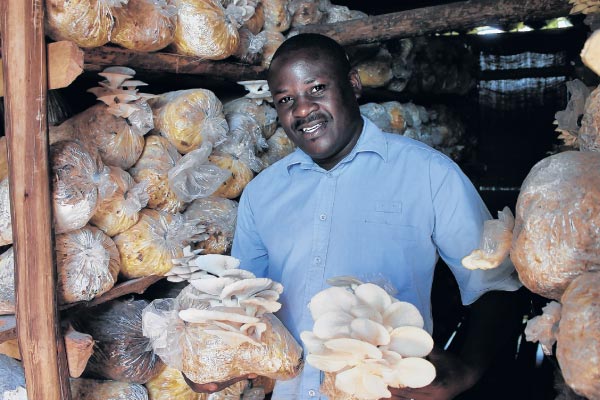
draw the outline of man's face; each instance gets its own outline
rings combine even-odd
[[[355,71],[344,77],[326,55],[301,50],[277,58],[271,67],[269,75],[269,86],[279,118],[280,123],[291,140],[317,163],[326,169],[332,168],[352,150],[362,130],[362,120],[356,98],[360,92],[361,87],[358,75]]]

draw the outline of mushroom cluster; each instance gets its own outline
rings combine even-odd
[[[432,337],[423,329],[424,321],[418,309],[410,303],[399,301],[391,296],[381,287],[372,283],[364,283],[352,277],[329,278],[328,283],[333,286],[316,294],[309,303],[309,308],[314,321],[313,330],[301,332],[301,338],[308,352],[306,363],[326,373],[334,374],[334,388],[322,387],[323,391],[331,390],[344,392],[346,396],[363,400],[377,399],[391,397],[388,386],[417,388],[425,386],[432,382],[436,374],[434,365],[423,358],[431,352],[434,344]]]
[[[198,255],[198,250],[192,251],[189,246],[184,249],[184,257],[176,261],[175,265],[167,275],[168,280],[178,282],[187,280],[198,292],[193,297],[198,301],[193,307],[179,310],[179,317],[186,322],[207,325],[206,333],[218,336],[226,343],[232,346],[237,346],[245,342],[258,345],[268,325],[260,319],[264,314],[277,312],[282,305],[277,301],[284,287],[279,283],[267,278],[258,278],[250,271],[239,269],[240,261],[234,257],[217,254]]]
[[[302,348],[279,320],[272,314],[282,306],[277,300],[284,289],[281,284],[265,278],[257,278],[250,272],[239,268],[240,261],[233,257],[217,254],[199,255],[201,250],[192,250],[187,247],[182,258],[178,259],[166,279],[176,282],[190,282],[174,299],[157,299],[143,313],[144,336],[149,337],[154,351],[167,365],[180,371],[191,381],[199,384],[223,381],[251,373],[278,380],[288,380],[298,375],[302,365]]]

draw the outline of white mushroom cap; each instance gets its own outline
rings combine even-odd
[[[220,296],[224,288],[232,283],[237,282],[232,278],[221,278],[214,277],[206,279],[194,279],[189,281],[191,285],[200,291],[214,296]]]
[[[207,254],[205,255],[199,255],[187,262],[191,267],[197,267],[210,273],[214,275],[220,275],[224,270],[234,269],[238,268],[240,264],[240,260],[234,257],[224,255],[216,254]]]
[[[300,337],[302,341],[309,353],[320,354],[326,351],[326,347],[324,345],[324,340],[319,338],[311,331],[304,331],[300,333]]]
[[[369,319],[378,323],[383,323],[383,318],[382,314],[370,305],[365,303],[360,303],[351,309],[350,314],[357,318],[365,318]]]
[[[335,381],[335,385],[338,389],[351,394],[355,397],[364,400],[376,400],[391,397],[391,393],[388,389],[388,385],[380,376],[368,373],[359,367],[355,367],[339,373],[336,376]]]
[[[276,301],[272,301],[259,297],[250,297],[239,301],[239,304],[245,308],[247,312],[247,315],[257,316],[261,316],[266,313],[273,313],[278,311],[281,307],[281,303]]]
[[[368,304],[382,314],[383,314],[388,307],[392,304],[392,298],[384,289],[377,285],[372,283],[366,283],[356,287],[355,291],[355,295],[362,301],[367,304]]]
[[[376,346],[361,340],[349,338],[334,338],[336,339],[331,339],[324,342],[324,346],[329,349],[335,351],[343,351],[352,353],[361,359],[367,358],[376,359],[382,359],[382,352]]]
[[[342,311],[350,314],[352,309],[356,307],[359,303],[355,295],[351,292],[341,287],[330,287],[314,295],[308,305],[310,311],[314,321],[318,320],[322,315],[332,311]]]
[[[322,315],[314,322],[313,329],[313,333],[318,337],[322,339],[329,339],[345,337],[350,337],[351,332],[350,325],[354,317],[351,315],[341,311],[331,311]]]
[[[395,328],[408,325],[423,328],[424,324],[423,318],[419,310],[413,304],[406,302],[399,301],[391,304],[385,311],[383,315],[383,324],[388,327]]]
[[[240,299],[247,298],[252,296],[260,291],[270,289],[273,283],[272,279],[264,278],[250,278],[236,281],[226,286],[223,290],[221,294],[222,299],[230,298],[234,296],[238,297]]]
[[[420,388],[429,385],[436,378],[436,370],[432,363],[422,358],[409,357],[401,360],[397,363],[394,369],[393,376],[389,382],[390,386],[395,387],[401,387]]]
[[[386,327],[372,320],[364,318],[357,318],[352,321],[350,326],[351,332],[351,337],[360,340],[365,341],[376,346],[389,344],[390,340],[390,335]]]
[[[308,354],[306,357],[306,362],[310,365],[322,371],[329,372],[336,372],[350,365],[354,365],[360,361],[360,359],[351,353],[345,352],[335,352],[330,350],[321,354]]]
[[[244,343],[248,343],[252,344],[256,346],[260,346],[260,343],[250,337],[239,332],[235,332],[222,330],[217,330],[205,329],[204,333],[213,335],[218,337],[226,344],[231,347],[238,347]]]
[[[403,326],[394,329],[390,334],[391,339],[387,349],[396,352],[404,357],[424,357],[430,353],[433,348],[434,344],[432,337],[426,331],[421,328],[410,326]]]

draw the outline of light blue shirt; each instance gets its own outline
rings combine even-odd
[[[436,263],[440,255],[453,272],[459,285],[463,304],[470,304],[488,290],[516,290],[521,286],[509,261],[496,269],[471,271],[461,266],[461,259],[478,247],[484,221],[492,217],[471,182],[453,161],[441,153],[420,142],[395,134],[384,133],[365,117],[364,128],[354,149],[337,165],[328,171],[321,168],[299,149],[263,171],[247,185],[240,200],[232,254],[241,260],[241,268],[247,269],[259,276],[266,276],[283,284],[282,308],[277,315],[300,343],[299,334],[305,330],[312,330],[313,321],[307,305],[316,293],[328,287],[326,278],[349,274],[362,280],[390,284],[396,291],[395,297],[418,306],[425,320],[425,330],[432,331],[430,292]],[[306,364],[301,377],[278,383],[272,399],[319,399],[320,372]]]

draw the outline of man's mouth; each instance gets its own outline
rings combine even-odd
[[[301,129],[301,133],[302,132],[309,135],[317,131],[320,127],[324,125],[324,123],[322,122],[309,127],[303,128]]]

